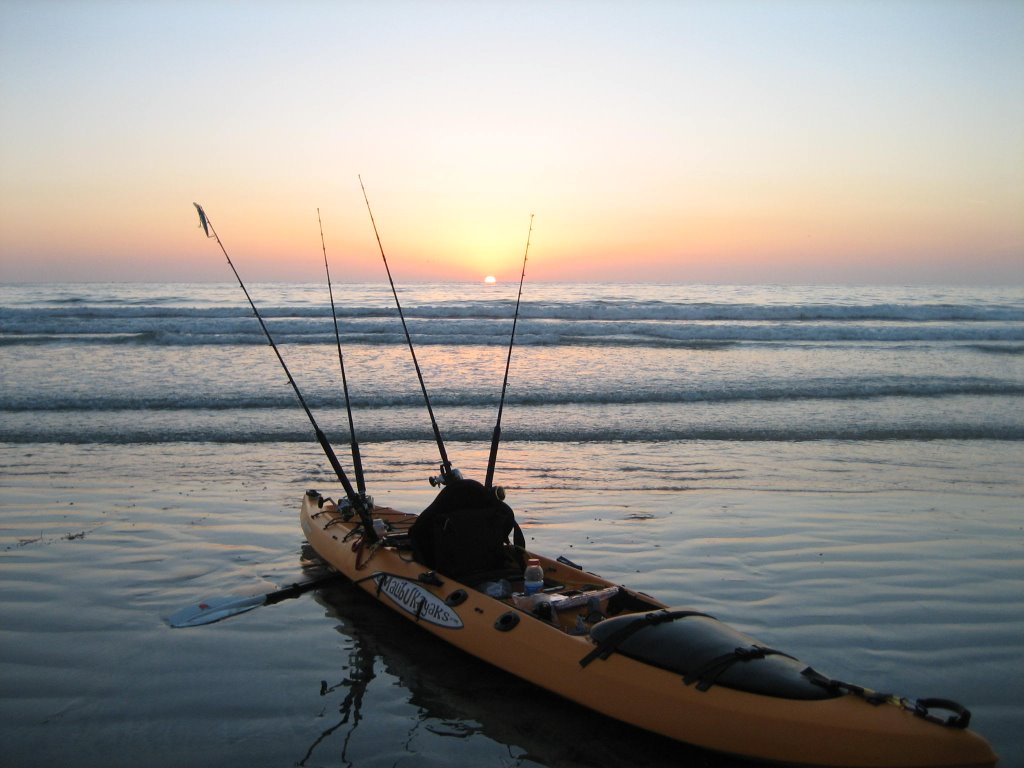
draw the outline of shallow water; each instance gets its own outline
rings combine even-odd
[[[1024,297],[1018,288],[553,285],[527,286],[512,362],[497,474],[533,546],[677,605],[702,609],[836,677],[914,698],[938,696],[962,701],[1009,766],[1024,765],[1024,664]],[[300,408],[237,285],[88,285],[0,285],[0,719],[4,724],[4,760],[13,765],[468,765],[575,767],[743,765],[608,722],[451,650],[342,584],[199,629],[171,630],[163,618],[205,596],[266,592],[303,578],[304,560],[297,511],[306,488],[341,495]],[[383,504],[418,512],[429,503],[438,454],[389,291],[383,285],[346,286],[338,301],[345,359],[370,491]],[[507,348],[516,287],[449,284],[399,288],[449,455],[471,477],[483,477]],[[294,376],[346,466],[347,427],[327,293],[322,285],[251,285]]]
[[[1,445],[0,636],[6,759],[13,765],[244,764],[259,765],[521,765],[526,766],[743,765],[608,722],[467,658],[343,585],[200,628],[171,630],[161,618],[202,596],[270,590],[301,578],[302,542],[295,516],[305,487],[336,488],[314,444],[153,444],[149,445]],[[1018,443],[934,441],[894,443],[509,443],[499,472],[532,546],[679,605],[703,609],[833,675],[907,696],[949,696],[971,707],[975,728],[990,739],[1009,766],[1023,761],[1020,651],[1024,634],[1024,529]],[[433,462],[427,445],[393,443],[366,451],[380,502],[421,509],[432,496],[423,472]],[[453,443],[448,452],[469,470],[485,462],[485,445]]]

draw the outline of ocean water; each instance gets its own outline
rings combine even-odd
[[[1009,766],[1023,763],[1024,538],[1024,293],[1020,288],[526,284],[513,351],[497,472],[533,546],[676,604],[705,610],[836,677],[913,697],[940,696],[962,701]],[[162,618],[203,596],[267,591],[302,578],[305,561],[296,511],[307,486],[337,496],[338,486],[238,284],[211,285],[0,285],[0,715],[11,765],[472,765],[575,766],[744,764],[614,725],[460,655],[343,585],[202,628],[172,631]],[[438,452],[387,283],[334,287],[342,349],[370,493],[382,503],[416,512],[430,502]],[[414,284],[398,290],[448,455],[467,475],[482,478],[499,399],[518,285]],[[332,318],[325,285],[255,284],[248,286],[311,409],[347,466],[349,439]]]

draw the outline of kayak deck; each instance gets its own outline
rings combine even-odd
[[[608,716],[693,745],[754,758],[799,764],[855,767],[922,768],[995,765],[996,757],[985,740],[966,728],[940,724],[902,698],[871,698],[871,692],[820,676],[807,665],[695,611],[674,611],[662,602],[582,570],[570,563],[527,552],[542,563],[546,590],[538,595],[523,596],[522,572],[508,571],[469,586],[428,568],[413,558],[407,535],[417,516],[378,506],[372,515],[383,529],[380,541],[367,546],[358,519],[312,490],[305,495],[299,518],[308,542],[323,559],[385,605],[462,650],[548,690]],[[693,668],[697,657],[704,659],[703,669]]]

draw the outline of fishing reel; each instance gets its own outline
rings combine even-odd
[[[355,513],[353,506],[350,500],[347,498],[341,498],[336,504],[337,510],[343,521],[347,522],[351,520]]]
[[[439,487],[447,484],[453,480],[458,481],[464,479],[460,470],[456,469],[451,469],[446,472],[443,463],[439,468],[440,474],[436,476],[431,476],[427,479],[432,487]]]
[[[346,497],[342,497],[336,503],[337,509],[343,520],[347,523],[356,514],[356,510],[351,500]],[[374,507],[373,497],[368,495],[362,495],[360,498],[365,509],[370,512]]]

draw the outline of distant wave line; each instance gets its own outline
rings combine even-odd
[[[1024,322],[1024,308],[1016,305],[918,304],[783,304],[675,303],[652,301],[531,302],[524,299],[520,319],[582,321],[626,321],[815,322],[819,321],[894,322]],[[122,303],[110,305],[82,304],[51,307],[0,307],[0,324],[52,320],[157,319],[196,318],[213,319],[252,318],[251,310],[241,304],[206,306]],[[511,300],[409,305],[404,307],[406,317],[433,320],[511,320],[514,304]],[[268,319],[293,318],[331,318],[330,308],[326,301],[322,304],[261,306],[261,314]],[[397,318],[397,311],[391,306],[345,306],[340,302],[336,310],[340,319]]]
[[[579,346],[594,345],[652,347],[727,345],[744,343],[903,342],[933,342],[1024,343],[1024,324],[905,324],[769,323],[747,324],[713,323],[682,323],[523,322],[517,333],[518,346]],[[64,326],[55,324],[26,327],[0,326],[0,345],[85,344],[129,344],[162,346],[263,345],[267,343],[258,325],[233,320],[219,325],[187,325],[171,326],[132,324]],[[452,345],[507,346],[509,325],[490,321],[438,320],[409,324],[416,345]],[[334,345],[334,338],[327,323],[319,324],[313,321],[279,322],[270,327],[278,344]],[[406,341],[399,325],[393,322],[363,323],[342,328],[342,344],[401,345]]]
[[[672,442],[696,440],[740,442],[807,442],[828,440],[865,441],[997,440],[1002,441],[1024,441],[1024,427],[1017,425],[985,425],[923,426],[838,425],[832,428],[789,426],[785,427],[771,426],[760,428],[699,426],[652,431],[641,428],[574,427],[570,429],[551,426],[526,430],[508,429],[502,435],[506,442],[594,443],[621,442]],[[0,426],[0,442],[20,444],[35,443],[108,444],[169,443],[311,443],[308,429],[296,428],[244,429],[228,430],[198,426],[182,428],[152,427],[140,426],[106,432],[94,430],[85,433],[72,429],[52,429],[45,431],[9,429]],[[430,440],[429,429],[413,428],[361,429],[359,439],[365,444]],[[484,442],[489,439],[489,429],[454,428],[445,431],[449,441]]]
[[[507,403],[524,407],[567,406],[628,406],[717,403],[809,401],[849,401],[885,398],[924,399],[958,396],[1024,396],[1024,384],[1002,381],[963,379],[950,381],[912,378],[886,382],[846,381],[838,382],[806,381],[801,386],[787,385],[729,389],[690,389],[650,391],[545,392],[508,395]],[[0,413],[50,412],[179,411],[213,411],[285,409],[296,406],[293,395],[283,389],[279,394],[197,393],[190,397],[134,394],[126,397],[116,393],[79,397],[62,393],[59,399],[48,400],[34,399],[31,393],[13,401],[9,396],[0,402]],[[370,397],[353,393],[352,404],[357,409],[418,408],[422,405],[421,394],[411,392]],[[453,408],[491,407],[496,403],[495,395],[437,392],[430,397],[435,406]],[[306,392],[306,400],[312,408],[331,409],[340,408],[340,395]]]

